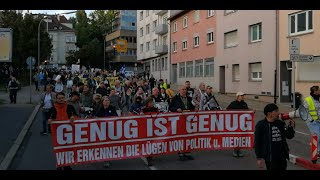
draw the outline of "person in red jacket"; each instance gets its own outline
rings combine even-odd
[[[62,92],[60,92],[56,94],[56,102],[55,102],[53,107],[49,110],[50,118],[49,123],[51,123],[51,121],[55,121],[68,120],[73,121],[76,117],[77,119],[76,113],[77,115],[76,111],[72,105],[67,104],[65,97],[65,94]],[[72,170],[71,166],[65,166],[63,167],[58,167],[57,170]]]

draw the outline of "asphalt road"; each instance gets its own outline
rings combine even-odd
[[[13,144],[22,129],[32,112],[34,108],[34,106],[29,104],[2,104],[4,105],[0,105],[0,143],[1,141],[0,150],[0,162],[2,161]]]
[[[243,158],[236,158],[232,157],[232,151],[230,150],[218,151],[196,151],[191,153],[196,159],[192,161],[182,162],[178,160],[178,156],[176,154],[166,155],[155,157],[154,166],[149,167],[145,164],[145,160],[143,158],[112,161],[110,168],[104,168],[102,163],[96,163],[74,166],[73,170],[150,170],[148,169],[155,170],[258,170],[253,150],[244,151],[245,155]],[[38,114],[24,142],[9,169],[16,170],[55,170],[55,162],[53,152],[51,136],[40,136],[41,124],[41,114]],[[298,134],[293,140],[288,140],[293,153],[294,152],[301,153],[306,155],[305,149],[306,145],[302,144],[308,139],[304,136]],[[288,170],[303,170],[303,168],[288,162]],[[262,112],[257,111],[254,119],[259,120],[263,118]],[[304,130],[298,121],[299,130],[304,131]],[[225,107],[225,102],[220,104]]]

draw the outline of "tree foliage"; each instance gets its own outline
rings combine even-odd
[[[115,10],[109,10],[108,11],[102,10],[96,10],[89,14],[89,18],[84,10],[80,10],[76,12],[75,19],[68,19],[75,23],[74,27],[75,27],[77,38],[77,45],[80,49],[79,52],[74,52],[67,60],[69,64],[76,61],[80,58],[81,65],[84,65],[88,67],[102,67],[104,62],[103,61],[104,36],[111,28],[111,23],[115,16]]]
[[[26,14],[23,18],[23,15],[10,10],[0,11],[0,26],[3,28],[11,28],[13,31],[13,43],[12,64],[17,67],[23,67],[27,66],[26,61],[27,57],[32,56],[37,59],[38,49],[38,26],[41,18],[36,18],[30,14]],[[49,35],[45,30],[45,23],[41,23],[42,27],[40,33],[40,48],[41,54],[40,52],[41,58],[40,56],[41,62],[51,56],[50,55],[52,50],[52,44]]]

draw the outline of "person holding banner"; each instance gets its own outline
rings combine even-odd
[[[56,101],[54,104],[54,105],[49,111],[50,120],[47,122],[51,123],[51,121],[57,121],[66,120],[70,119],[71,122],[76,118],[78,117],[76,111],[72,105],[67,104],[66,100],[65,99],[65,94],[62,92],[56,94]],[[72,170],[71,166],[65,166],[63,167],[58,167],[57,170]]]
[[[158,114],[159,112],[159,110],[155,107],[154,106],[153,98],[148,98],[145,103],[145,107],[142,110],[143,114],[151,115],[152,114]],[[153,166],[153,160],[152,156],[148,156],[147,158],[146,156],[147,161],[147,165],[149,166]]]
[[[231,102],[226,109],[229,110],[247,110],[249,109],[247,104],[244,100],[244,95],[245,95],[242,91],[236,93],[236,100]],[[233,157],[242,157],[244,156],[240,149],[234,149],[233,153]]]
[[[179,90],[179,94],[175,95],[172,99],[169,106],[169,110],[172,112],[180,112],[194,110],[195,108],[193,104],[192,103],[192,97],[188,96],[187,95],[187,86],[180,86]],[[179,152],[178,154],[181,161],[191,160],[195,160],[194,159],[190,154],[190,152],[187,152],[183,153]]]
[[[285,122],[279,119],[279,115],[280,115],[278,106],[273,103],[266,105],[264,109],[264,113],[266,117],[258,122],[255,127],[254,138],[254,144],[258,167],[262,168],[264,163],[265,163],[267,170],[287,170],[287,160],[289,160],[289,148],[286,139],[293,139],[295,132],[294,128],[295,124],[293,119],[289,119],[289,124],[287,127]]]
[[[143,104],[143,100],[141,96],[137,96],[135,99],[134,103],[130,106],[129,113],[128,113],[129,115],[140,114],[142,112]]]
[[[110,105],[110,100],[107,96],[103,96],[105,97],[102,97],[102,102],[101,102],[102,104],[99,111],[98,112],[96,116],[99,117],[107,117],[118,116],[116,110],[113,106]],[[106,168],[110,167],[110,162],[106,161],[104,163],[104,167]]]

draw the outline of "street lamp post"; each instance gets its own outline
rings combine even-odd
[[[43,17],[39,23],[38,28],[38,69],[40,66],[40,27],[43,20],[48,20],[48,17],[46,16],[44,16],[44,19]]]

